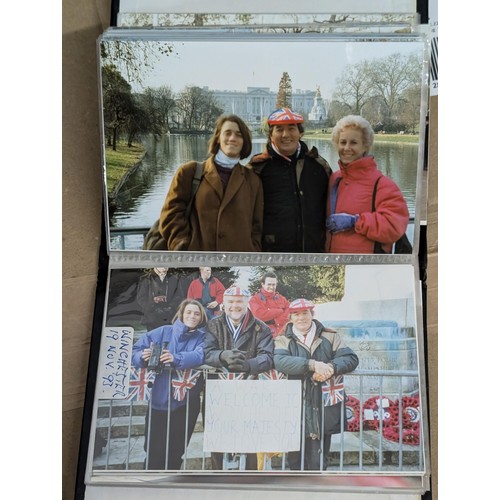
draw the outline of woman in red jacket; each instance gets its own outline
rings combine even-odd
[[[372,155],[368,154],[374,142],[374,132],[368,121],[358,115],[349,115],[338,121],[333,130],[332,140],[336,147],[339,155],[339,171],[334,172],[329,181],[329,199],[327,203],[327,213],[326,226],[327,230],[326,251],[332,253],[353,253],[357,254],[392,253],[392,245],[405,234],[409,218],[408,206],[396,183],[380,172]]]

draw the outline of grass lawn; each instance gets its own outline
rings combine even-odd
[[[105,150],[106,160],[106,171],[107,189],[109,193],[112,192],[115,186],[128,171],[132,167],[143,158],[145,150],[143,145],[134,143],[131,147],[128,147],[126,142],[118,142],[116,151],[113,151],[111,146],[106,146]]]

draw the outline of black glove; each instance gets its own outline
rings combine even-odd
[[[244,353],[235,348],[231,350],[226,350],[221,352],[220,357],[221,362],[231,371],[249,371],[249,364],[245,357]]]
[[[247,372],[247,374],[250,370],[250,366],[249,362],[245,359],[241,360],[238,360],[228,366],[229,371],[240,372]]]

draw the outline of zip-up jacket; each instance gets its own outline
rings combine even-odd
[[[249,165],[260,175],[264,193],[264,214],[262,238],[262,250],[270,252],[324,252],[325,232],[325,206],[328,189],[328,179],[332,169],[314,147],[309,151],[305,143],[301,142],[299,157],[291,157],[291,163],[276,153],[268,143],[266,152],[253,157]]]
[[[280,335],[275,338],[274,364],[277,370],[288,375],[288,379],[300,379],[304,381],[305,421],[306,438],[319,439],[321,435],[322,417],[322,384],[313,380],[311,377],[314,371],[312,360],[324,362],[333,366],[335,377],[351,372],[359,365],[359,358],[350,348],[346,346],[337,332],[323,326],[318,320],[313,320],[316,326],[316,334],[310,348],[300,341],[293,331],[291,322],[287,326],[284,335]],[[341,402],[333,405],[333,411],[337,414],[336,417],[340,422]]]
[[[218,368],[223,368],[224,366],[220,359],[220,355],[222,351],[235,348],[245,352],[245,356],[250,366],[250,374],[253,375],[270,370],[273,366],[273,338],[269,327],[264,323],[254,317],[249,309],[243,321],[242,328],[236,340],[234,340],[232,331],[227,323],[225,312],[209,321],[205,341],[205,360],[206,364]]]
[[[359,218],[352,229],[327,235],[326,251],[332,253],[360,253],[373,254],[375,242],[380,242],[385,253],[391,253],[392,245],[405,233],[409,219],[409,213],[407,205],[402,193],[394,181],[380,172],[372,156],[365,156],[345,166],[339,161],[340,170],[335,172],[330,179],[329,191],[330,195],[327,201],[327,216],[331,213],[331,203],[330,197],[333,186],[339,178],[335,213],[359,214]],[[377,186],[375,200],[375,211],[371,212],[375,181],[380,178]]]
[[[143,360],[142,355],[143,350],[150,347],[151,342],[158,344],[169,343],[167,348],[174,358],[171,368],[185,370],[197,367],[204,363],[204,344],[205,330],[201,328],[191,331],[181,320],[176,320],[174,324],[157,328],[144,334],[133,346],[132,363],[136,368],[147,368],[147,362]],[[151,397],[151,405],[153,409],[166,411],[169,407],[172,411],[187,404],[187,397],[182,401],[177,401],[174,397],[170,397],[174,390],[169,393],[170,377],[170,370],[166,367],[161,373],[156,375],[153,385]],[[200,393],[203,387],[203,376],[201,373],[194,387],[188,390],[192,397]]]
[[[271,295],[262,289],[252,296],[249,302],[249,307],[255,317],[266,323],[274,336],[280,333],[289,320],[289,313],[288,309],[289,305],[289,301],[283,296],[277,292]]]

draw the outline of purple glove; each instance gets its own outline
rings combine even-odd
[[[354,215],[343,213],[329,215],[326,221],[326,227],[331,233],[335,233],[348,230],[353,228],[360,215]]]

